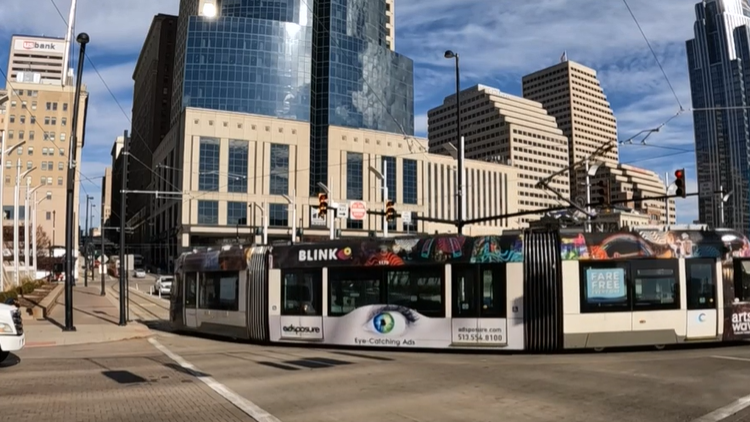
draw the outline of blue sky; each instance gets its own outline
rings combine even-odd
[[[462,86],[467,87],[477,83],[493,86],[510,94],[521,95],[520,76],[557,63],[565,50],[568,58],[596,69],[615,112],[621,140],[627,139],[643,130],[657,127],[675,115],[682,108],[690,110],[690,95],[684,42],[693,36],[694,1],[676,0],[627,0],[655,51],[676,94],[677,100],[623,1],[563,0],[536,0],[525,2],[486,0],[396,0],[396,50],[415,60],[415,110],[417,135],[426,136],[426,112],[455,90],[452,62],[443,58],[443,51],[450,49],[460,53],[462,64]],[[178,0],[78,0],[77,32],[86,32],[92,37],[87,51],[102,78],[86,63],[84,78],[91,95],[85,148],[82,153],[82,173],[89,178],[82,186],[99,203],[101,177],[110,162],[110,151],[114,139],[130,126],[134,65],[153,16],[158,13],[177,14]],[[662,174],[684,167],[688,176],[688,192],[696,191],[695,163],[691,112],[686,112],[670,121],[659,133],[651,136],[647,145],[634,144],[620,146],[621,161],[654,170]],[[6,67],[10,36],[15,33],[56,36],[64,36],[66,24],[53,6],[54,1],[67,19],[71,0],[3,0],[0,4],[0,66]],[[677,200],[678,222],[689,222],[697,218],[697,202],[694,198]]]

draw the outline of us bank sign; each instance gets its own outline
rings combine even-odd
[[[65,49],[65,45],[64,41],[40,40],[16,39],[14,43],[14,50],[20,52],[46,52],[63,54]]]

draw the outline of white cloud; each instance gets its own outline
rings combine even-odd
[[[177,14],[179,0],[160,0],[156,1],[146,0],[97,0],[93,1],[78,1],[75,33],[87,32],[92,40],[88,47],[91,55],[114,54],[124,55],[138,52],[145,38],[153,16],[159,13]],[[71,0],[54,0],[62,15],[58,14],[50,0],[25,0],[21,1],[0,1],[0,34],[7,35],[12,33],[39,34],[62,37],[66,34],[66,26]]]

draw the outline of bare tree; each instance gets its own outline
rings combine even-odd
[[[48,250],[51,245],[51,241],[47,234],[41,226],[36,227],[37,256],[46,256],[49,252]]]

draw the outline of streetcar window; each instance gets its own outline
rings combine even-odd
[[[283,307],[281,311],[281,315],[318,316],[322,315],[322,273],[320,269],[315,270],[293,271],[286,271],[282,272],[282,299]]]
[[[609,261],[611,262],[600,262],[582,263],[580,267],[581,305],[581,312],[625,312],[630,310],[627,283],[627,263]]]
[[[197,299],[196,282],[197,273],[187,273],[184,275],[185,293],[185,306],[192,309],[196,308]]]
[[[420,268],[401,269],[397,271],[387,271],[387,280],[388,304],[399,305],[412,309],[423,315],[434,317],[444,317],[445,309],[443,304],[444,288],[443,276],[444,272],[443,267],[418,267]]]
[[[329,284],[329,316],[342,316],[354,310],[359,307],[370,305],[382,304],[381,295],[381,284],[382,270],[378,269],[369,270],[361,268],[357,269],[329,268],[328,274]]]
[[[735,278],[734,282],[735,298],[742,302],[750,301],[750,260],[737,260],[734,262],[739,262],[739,265],[735,265]]]
[[[647,261],[637,261],[631,262],[633,277],[633,311],[648,309],[680,309],[678,266],[678,260],[651,260]]]
[[[239,299],[238,295],[239,279],[239,272],[209,272],[202,274],[199,284],[199,309],[205,309],[231,311],[235,311],[239,310]]]
[[[487,318],[505,318],[507,309],[506,296],[505,268],[496,266],[493,268],[481,268],[480,280],[482,288],[481,307],[481,316]]]
[[[690,260],[686,260],[687,274],[687,306],[689,310],[710,309],[716,308],[716,284],[715,263],[710,260]]]
[[[478,316],[477,307],[477,284],[475,280],[477,270],[476,266],[465,266],[453,265],[452,277],[453,293],[453,317],[462,318],[475,318]]]

